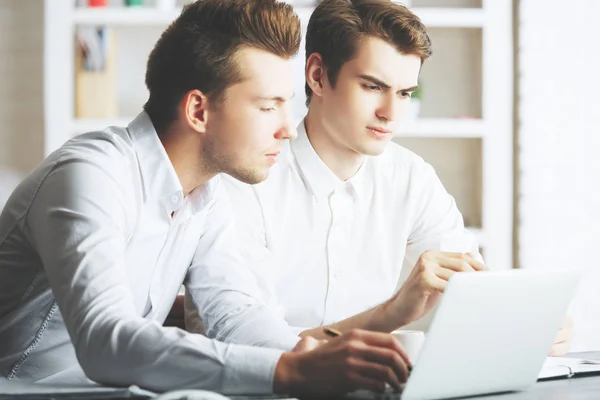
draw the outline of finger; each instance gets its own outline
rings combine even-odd
[[[571,316],[570,315],[566,315],[563,321],[562,328],[572,328],[573,326],[573,320]]]
[[[393,350],[372,346],[366,346],[365,348],[357,352],[355,356],[366,361],[378,363],[378,364],[387,366],[393,369],[395,375],[400,382],[405,382],[408,378],[409,370],[410,362],[406,360]]]
[[[466,256],[462,255],[459,257],[444,257],[440,259],[439,265],[440,267],[449,269],[456,272],[471,272],[475,271],[475,270],[468,261]]]
[[[343,388],[343,391],[350,391],[364,389],[372,391],[381,393],[385,391],[385,382],[379,380],[364,376],[357,372],[353,372],[348,375],[349,383],[349,388]]]
[[[394,337],[388,333],[369,331],[356,329],[349,332],[346,336],[349,340],[355,340],[359,343],[362,342],[365,346],[353,346],[356,351],[364,350],[369,347],[380,347],[389,349],[398,354],[406,365],[410,365],[410,361],[406,352],[399,342]]]
[[[565,342],[567,341],[566,338],[561,337],[557,336],[554,341],[552,345],[554,346]]]
[[[554,341],[555,344],[558,343],[565,341],[567,338],[568,334],[561,329],[557,332]]]
[[[481,262],[475,259],[471,253],[463,253],[447,252],[443,252],[441,259],[442,261],[449,258],[454,259],[463,260],[466,264],[463,265],[462,272],[470,271],[471,270],[478,271],[482,271],[487,270],[487,267]]]
[[[568,329],[560,329],[557,333],[554,342],[557,343],[563,342],[572,340],[571,339],[573,334],[572,330]]]
[[[460,258],[466,253],[456,252],[441,252],[441,256],[451,258]]]
[[[439,267],[434,270],[433,273],[423,276],[421,283],[424,289],[437,292],[441,294],[445,291],[448,283],[448,279],[450,279],[450,275],[446,272],[440,271],[446,268]],[[456,272],[449,270],[445,270],[452,274]],[[446,278],[442,278],[441,276],[448,275]]]
[[[351,368],[358,374],[362,376],[376,381],[379,383],[383,384],[383,389],[385,389],[385,383],[387,383],[395,389],[399,391],[401,390],[401,382],[399,378],[389,366],[383,365],[376,362],[371,362],[358,358],[353,358],[350,360],[351,364]],[[405,378],[401,381],[405,383]]]
[[[453,270],[448,268],[440,267],[435,270],[435,275],[440,279],[446,282],[457,272]]]
[[[482,271],[487,270],[487,267],[481,262],[475,259],[471,253],[466,253],[465,255],[467,258],[467,260],[472,268],[477,271]]]
[[[563,343],[555,344],[553,345],[549,353],[550,356],[555,357],[566,355],[571,345],[567,342],[561,342]]]

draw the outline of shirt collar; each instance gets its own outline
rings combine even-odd
[[[354,176],[346,182],[353,188],[354,193],[359,200],[364,194],[366,190],[366,183],[367,175],[366,171],[368,167],[365,165],[371,161],[369,156],[366,156],[365,160],[359,169]]]
[[[365,187],[365,166],[367,159],[361,166],[356,174],[346,182],[341,181],[329,168],[322,160],[315,151],[311,144],[306,131],[305,122],[303,119],[297,127],[298,134],[296,139],[290,142],[290,146],[302,173],[317,201],[327,198],[336,189],[344,185],[352,187],[354,193],[359,199]]]
[[[128,129],[129,134],[133,142],[142,178],[144,195],[146,199],[150,198],[159,200],[167,206],[168,210],[174,211],[180,208],[184,202],[183,195],[183,189],[173,166],[162,143],[159,138],[150,118],[146,112],[142,112],[129,124]]]
[[[218,175],[208,181],[203,185],[199,186],[189,193],[188,197],[191,204],[192,209],[191,210],[194,215],[199,212],[207,206],[215,197],[217,188],[220,184],[221,175]]]
[[[317,201],[324,199],[342,183],[320,158],[314,150],[308,138],[305,126],[304,120],[300,122],[297,128],[298,133],[297,138],[290,143],[292,151],[297,161],[301,171],[306,181]]]

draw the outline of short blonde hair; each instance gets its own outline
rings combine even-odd
[[[216,103],[225,89],[243,79],[242,72],[236,62],[236,52],[243,47],[251,47],[263,50],[284,58],[290,58],[298,52],[301,40],[301,27],[300,22],[291,5],[275,0],[198,0],[183,8],[181,15],[164,31],[150,54],[147,64],[146,85],[150,93],[149,99],[144,108],[150,116],[158,132],[176,119],[176,109],[182,97],[191,90],[200,90]]]

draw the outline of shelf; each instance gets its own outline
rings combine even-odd
[[[80,25],[124,25],[128,26],[135,25],[167,25],[179,16],[181,9],[161,10],[149,7],[145,8],[112,7],[98,8],[86,8],[82,7],[74,10],[73,15],[73,23]]]
[[[170,10],[160,10],[152,7],[142,8],[115,7],[97,8],[82,8],[74,9],[72,20],[74,24],[83,25],[167,25],[180,15],[181,7]],[[414,8],[412,9],[428,27],[482,27],[484,23],[484,13],[482,9],[474,8]],[[303,21],[308,19],[314,7],[296,7],[296,11]]]
[[[477,119],[427,118],[401,122],[395,137],[416,138],[480,138],[484,137],[484,124],[482,120]],[[101,129],[110,126],[127,126],[134,117],[123,117],[121,118],[99,119],[73,119],[71,126],[72,126],[71,133],[76,134]]]
[[[460,28],[480,28],[484,26],[484,17],[485,15],[483,9],[477,8],[457,8],[453,9],[447,8],[412,8],[412,11],[419,16],[424,24],[428,27],[441,27],[445,28],[449,27]]]
[[[483,138],[485,134],[484,123],[481,119],[436,118],[435,118],[424,118],[420,119],[401,121],[399,125],[398,130],[395,135],[396,137],[419,138]]]

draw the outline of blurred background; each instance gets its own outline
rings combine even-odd
[[[423,66],[419,90],[394,140],[425,158],[435,168],[448,191],[454,196],[468,226],[478,237],[485,260],[491,269],[579,267],[586,272],[570,309],[577,327],[573,350],[600,350],[600,224],[600,49],[597,42],[600,37],[600,0],[415,0],[403,2],[417,13],[428,27],[433,44],[433,57]],[[73,135],[111,125],[126,125],[139,112],[147,97],[144,80],[146,58],[161,32],[178,15],[185,0],[0,0],[0,208],[19,181],[47,155]],[[294,59],[297,79],[293,113],[299,122],[304,114],[304,51]],[[309,0],[291,0],[305,27],[316,2]]]

